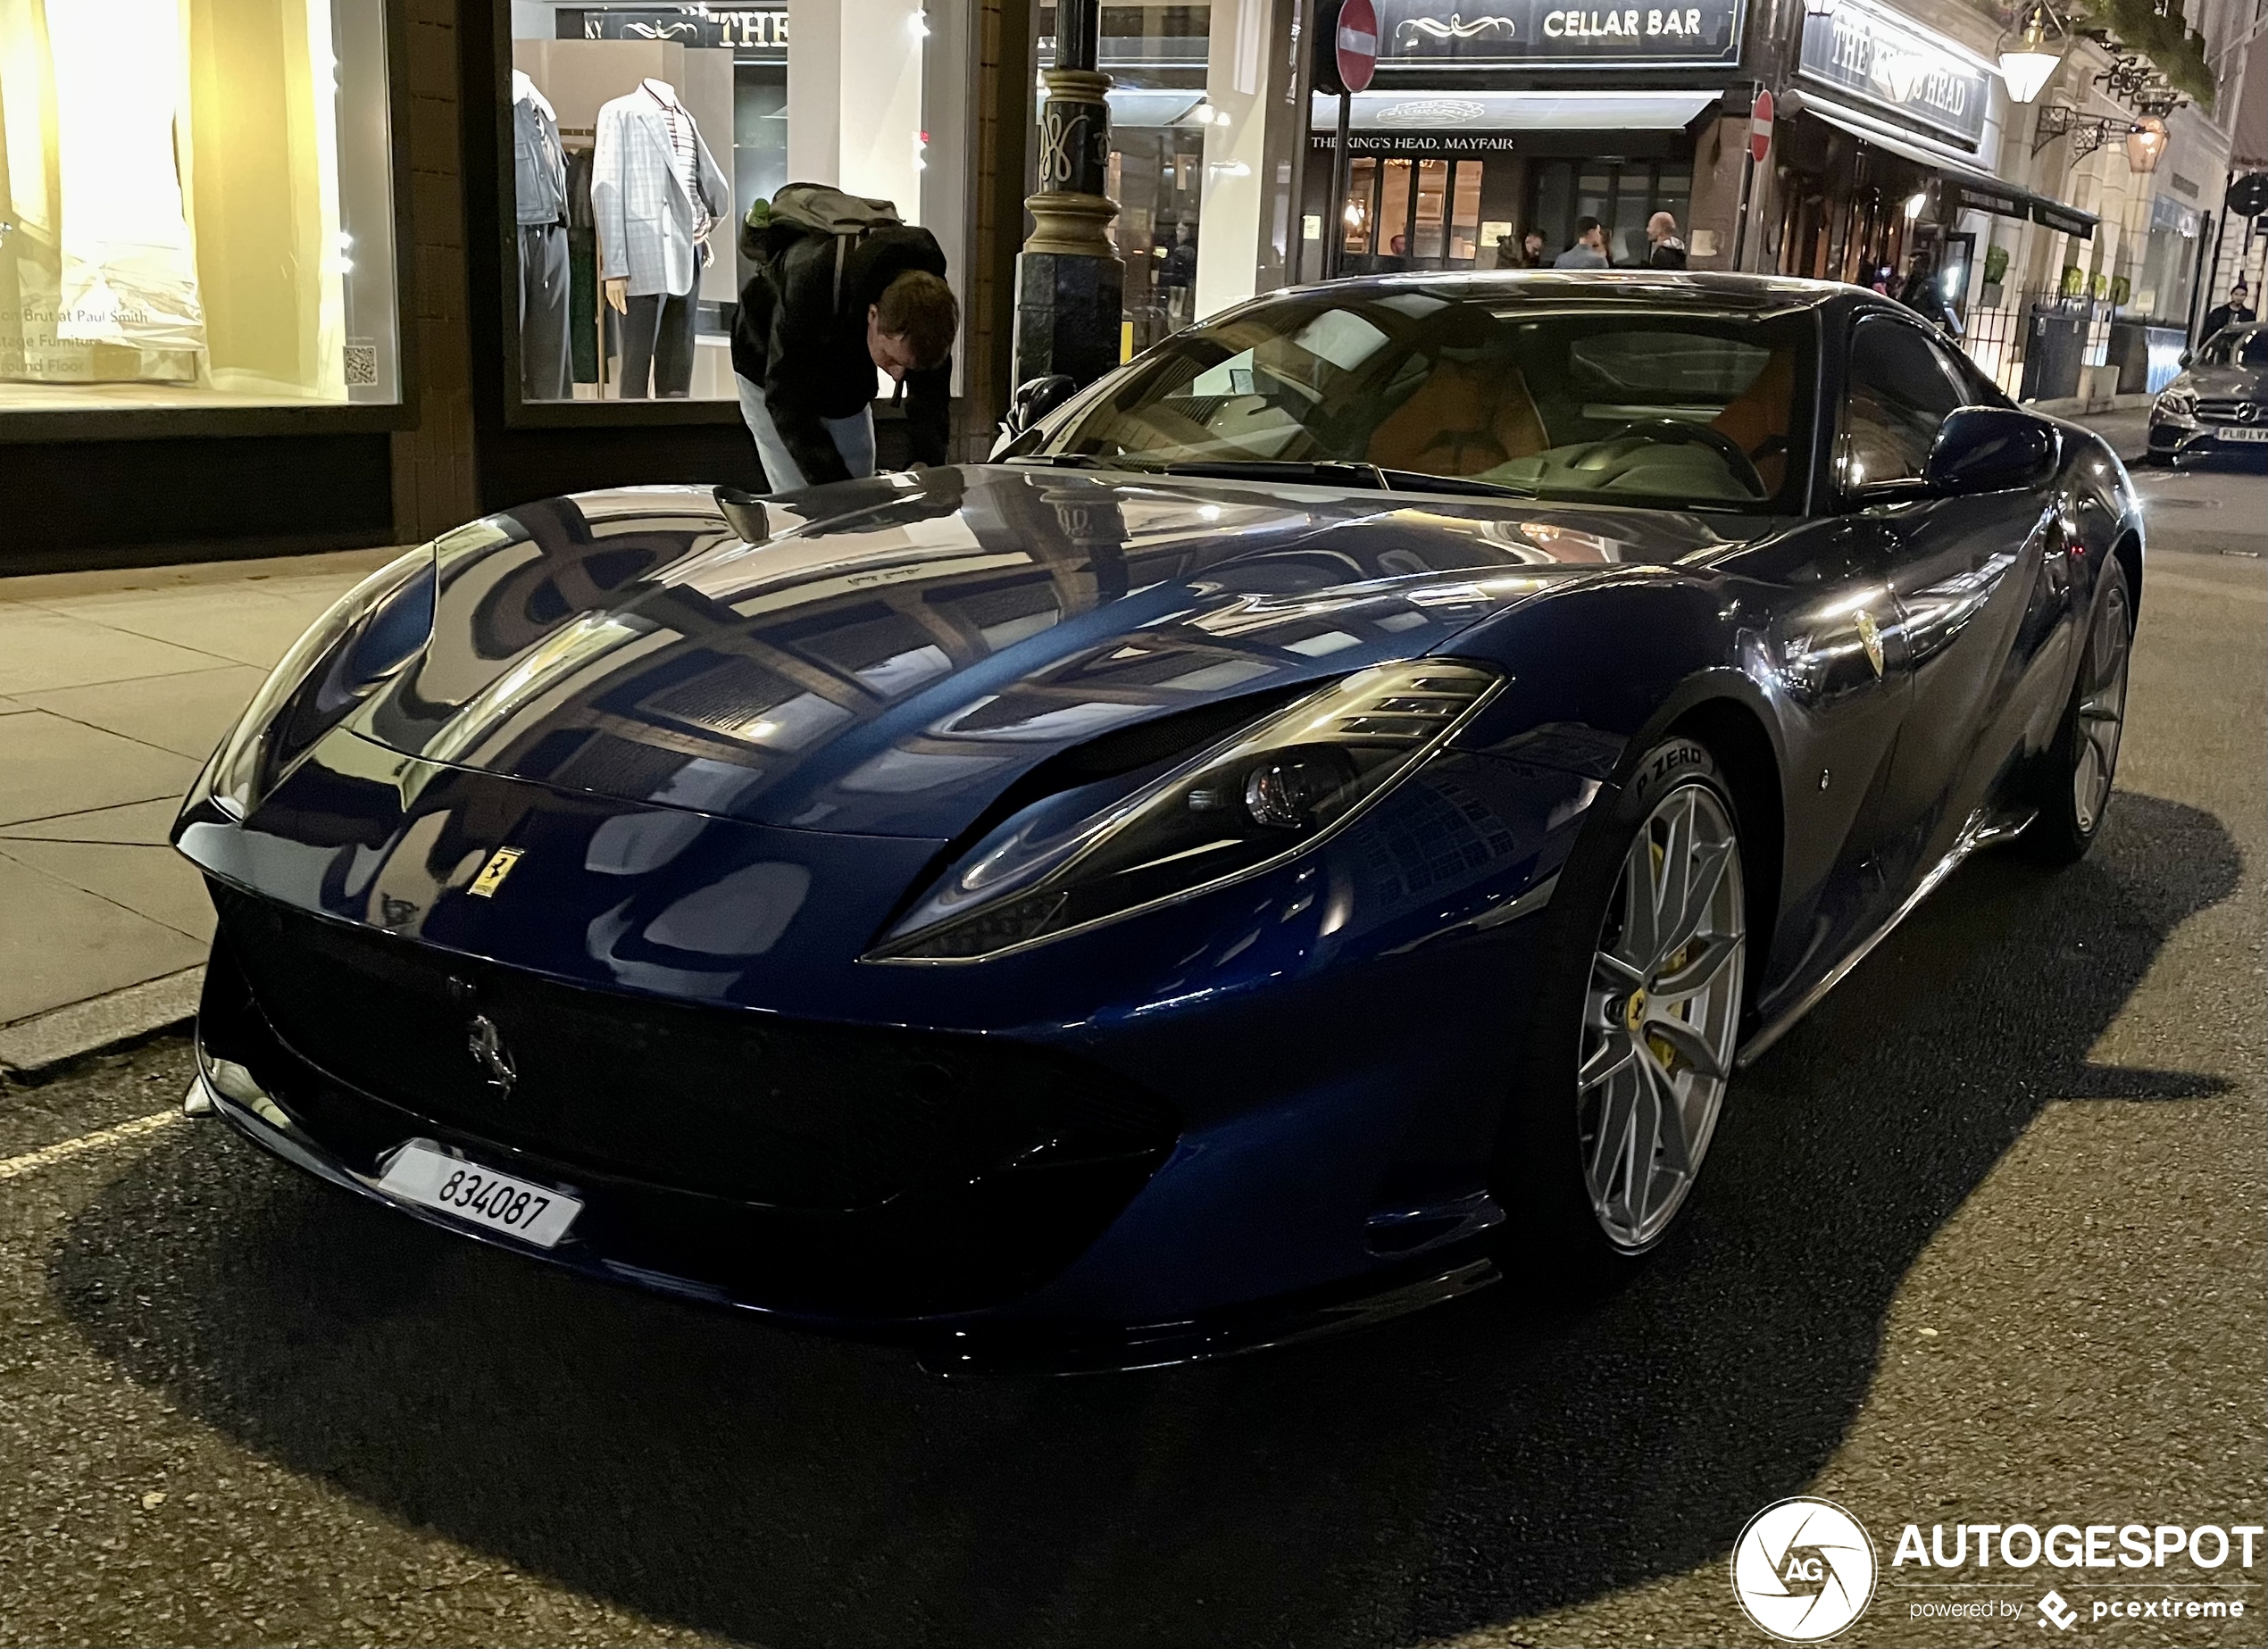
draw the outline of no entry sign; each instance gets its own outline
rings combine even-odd
[[[1360,92],[1368,88],[1374,76],[1378,49],[1378,21],[1372,0],[1343,0],[1337,15],[1334,39],[1334,54],[1339,84],[1348,92]]]
[[[1759,89],[1754,100],[1748,145],[1750,154],[1755,163],[1762,164],[1768,156],[1772,139],[1775,110],[1775,100],[1770,89]]]

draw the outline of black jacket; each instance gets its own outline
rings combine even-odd
[[[881,381],[866,346],[867,312],[898,274],[917,270],[944,277],[947,262],[933,234],[912,225],[872,231],[854,246],[844,261],[839,305],[836,297],[835,239],[779,224],[741,231],[741,250],[756,266],[742,291],[730,349],[735,372],[763,388],[767,409],[807,480],[813,484],[847,479],[846,467],[820,420],[852,417],[874,399]],[[950,357],[934,368],[906,374],[904,393],[913,461],[942,464],[949,455]]]

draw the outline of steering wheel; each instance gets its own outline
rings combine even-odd
[[[1714,428],[1674,418],[1666,417],[1630,421],[1599,441],[1601,448],[1636,437],[1663,444],[1696,444],[1708,446],[1724,460],[1734,479],[1745,484],[1755,497],[1766,497],[1771,492],[1747,454],[1733,439]]]

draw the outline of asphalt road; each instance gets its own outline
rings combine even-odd
[[[1194,1370],[1064,1381],[933,1381],[895,1353],[828,1343],[563,1278],[348,1202],[205,1126],[156,1120],[187,1080],[179,1039],[101,1059],[43,1087],[0,1091],[0,1643],[1031,1645],[1746,1644],[1762,1640],[1734,1607],[1725,1561],[1747,1518],[1785,1495],[1830,1495],[1868,1525],[1886,1562],[1903,1523],[2267,1523],[2268,1312],[2264,1312],[2263,855],[2268,845],[2268,479],[2147,473],[2155,533],[2119,798],[2094,856],[2057,876],[2003,854],[1975,860],[1737,1088],[1688,1228],[1635,1285],[1582,1313],[1555,1313],[1506,1290],[1347,1340]],[[1931,1576],[1896,1568],[1846,1643],[2260,1643],[2268,1598],[2231,1564],[2176,1595],[2243,1600],[2246,1618],[2036,1628],[2037,1575],[1993,1574],[2024,1617],[1988,1625],[1913,1619]],[[2083,1612],[2127,1580],[2097,1572],[2051,1578]]]

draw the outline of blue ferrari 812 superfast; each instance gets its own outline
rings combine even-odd
[[[2098,437],[2022,410],[1911,312],[1855,287],[1762,278],[1636,271],[1378,277],[1272,293],[1178,334],[1096,383],[1028,385],[990,460],[772,496],[655,486],[546,499],[454,529],[369,577],[295,645],[204,770],[174,831],[219,908],[189,1103],[307,1172],[426,1222],[595,1277],[920,1348],[934,1365],[1139,1366],[1274,1343],[1463,1293],[1510,1270],[1602,1284],[1675,1234],[1743,1065],[1766,1049],[1967,854],[2001,839],[2055,862],[2085,853],[2110,801],[2144,562],[2136,494]]]

